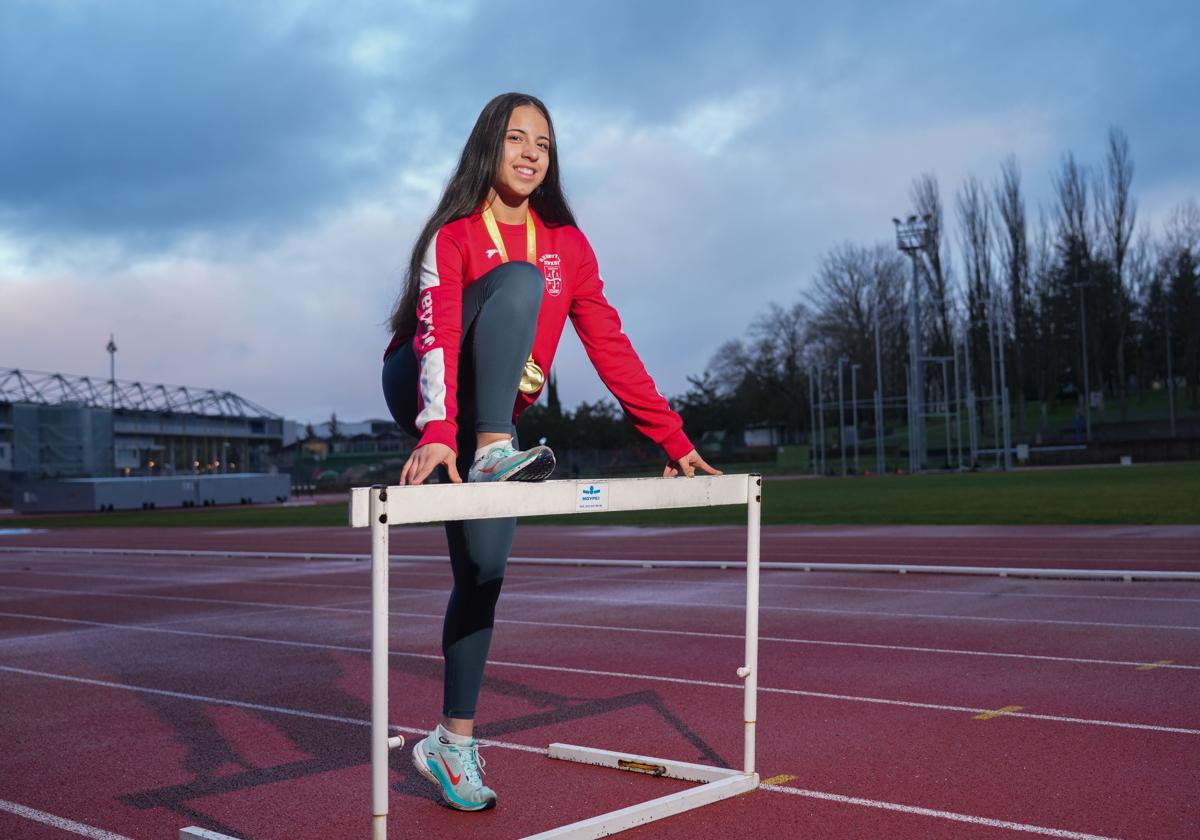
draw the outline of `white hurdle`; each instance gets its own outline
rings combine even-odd
[[[388,717],[388,589],[389,527],[395,525],[473,519],[733,505],[747,506],[747,556],[746,623],[744,663],[735,670],[744,684],[743,769],[736,770],[557,743],[549,745],[548,757],[703,783],[690,789],[531,836],[525,840],[588,840],[605,836],[755,789],[760,781],[755,769],[755,746],[759,588],[759,543],[762,479],[758,474],[666,479],[620,479],[526,483],[457,484],[353,488],[350,503],[350,527],[371,527],[372,561],[372,703],[371,726],[372,787],[372,840],[386,840],[388,807],[388,757],[390,750],[403,746],[403,738],[389,736]]]

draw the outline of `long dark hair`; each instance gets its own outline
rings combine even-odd
[[[544,224],[550,227],[576,224],[561,187],[554,130],[549,111],[539,99],[527,94],[509,92],[495,97],[483,108],[463,148],[459,162],[434,212],[424,226],[411,254],[403,290],[390,315],[390,328],[404,339],[414,334],[416,326],[416,302],[419,290],[422,263],[430,242],[440,229],[448,223],[476,212],[486,198],[495,180],[501,162],[504,141],[512,111],[523,105],[535,106],[546,119],[550,133],[549,162],[544,180],[530,197],[530,204]]]

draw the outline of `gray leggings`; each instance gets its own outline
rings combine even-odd
[[[512,413],[524,365],[532,347],[543,288],[542,272],[527,262],[509,262],[496,267],[464,290],[458,381],[458,473],[465,480],[474,455],[477,432],[501,432],[515,434]],[[516,527],[516,518],[444,522],[453,576],[443,629],[442,647],[445,660],[443,714],[449,717],[473,720],[491,640],[495,609]],[[414,421],[417,413],[418,365],[410,342],[406,342],[385,360],[382,379],[385,398],[393,417],[408,433],[417,436]]]

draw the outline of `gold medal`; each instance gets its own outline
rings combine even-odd
[[[519,386],[519,392],[526,394],[535,394],[542,388],[545,380],[544,372],[534,360],[531,354],[525,364],[523,374]]]
[[[537,394],[545,383],[545,373],[530,354],[525,364],[519,387],[520,392],[526,394]],[[482,216],[490,237],[497,250],[501,262],[506,264],[509,260],[505,246],[490,206],[485,206],[482,212]],[[537,262],[536,231],[532,216],[527,209],[526,218],[527,246],[527,261],[536,266]]]

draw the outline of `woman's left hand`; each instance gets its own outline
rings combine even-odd
[[[677,460],[669,461],[664,469],[663,476],[670,478],[682,474],[687,477],[693,477],[698,469],[715,477],[724,474],[707,464],[694,448],[688,453]]]

